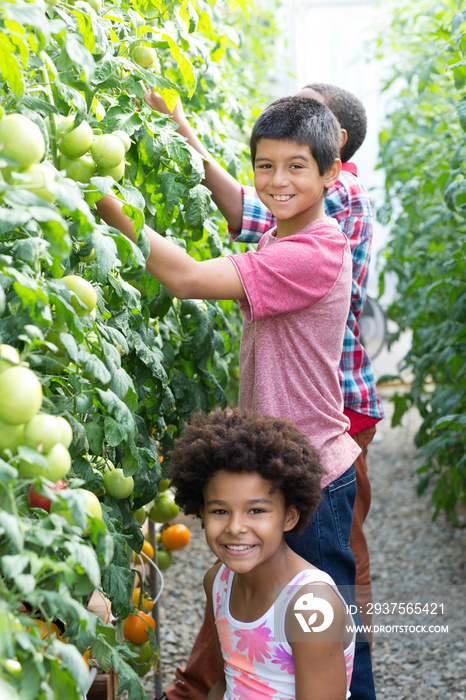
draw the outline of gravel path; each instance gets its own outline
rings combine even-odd
[[[392,632],[374,634],[373,658],[378,700],[466,700],[466,652],[464,643],[466,627],[466,584],[465,530],[452,528],[441,513],[433,523],[429,493],[418,498],[415,491],[416,479],[411,476],[414,466],[413,438],[419,423],[418,413],[413,410],[403,419],[403,427],[390,428],[391,405],[389,401],[389,389],[385,389],[383,398],[387,419],[380,424],[378,434],[381,439],[370,447],[369,462],[373,492],[372,508],[365,526],[371,551],[374,603],[427,602],[431,612],[438,603],[444,603],[445,615],[399,615],[376,616],[373,624],[392,626]],[[213,557],[207,547],[198,520],[179,518],[192,529],[192,540],[187,548],[175,554],[173,566],[165,573],[165,583],[160,612],[160,623],[163,689],[173,681],[176,667],[185,663],[203,616],[204,600],[202,581],[205,570],[213,563]],[[449,624],[448,634],[433,633],[393,632],[393,626]],[[144,680],[149,700],[155,700],[154,676],[150,673]]]

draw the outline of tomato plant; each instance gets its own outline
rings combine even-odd
[[[86,607],[89,591],[97,587],[109,597],[114,615],[122,622],[129,615],[134,576],[128,568],[130,552],[140,550],[144,538],[134,513],[152,502],[169,465],[159,461],[159,452],[166,454],[192,412],[226,404],[226,368],[237,366],[237,344],[231,331],[241,323],[236,305],[175,299],[144,271],[149,245],[143,229],[146,221],[200,259],[239,247],[228,242],[226,226],[202,184],[203,164],[175,131],[172,120],[151,110],[142,99],[148,86],[160,90],[171,107],[181,93],[188,115],[210,149],[236,177],[247,167],[246,146],[252,111],[268,100],[270,56],[256,34],[259,21],[265,35],[273,33],[272,1],[248,10],[245,3],[175,0],[171,3],[133,0],[79,2],[0,0],[0,19],[3,30],[0,73],[0,342],[17,350],[22,364],[0,359],[0,569],[0,616],[8,641],[0,653],[28,668],[28,696],[79,700],[87,689],[88,671],[81,654],[89,647],[98,666],[107,670],[113,665],[132,700],[146,696],[136,672],[126,663],[118,630],[102,624]],[[125,210],[134,220],[139,239],[134,244],[103,224],[95,214],[94,203],[108,191],[125,201]],[[31,611],[40,610],[47,624],[59,619],[70,641],[66,646],[59,639],[24,642],[27,614],[17,614],[23,601]],[[40,412],[69,422],[53,447],[30,435],[25,445],[23,427]],[[111,462],[135,483],[131,495],[114,499],[104,488],[104,468]],[[30,484],[42,495],[53,481],[58,469],[66,470],[67,489],[53,493],[51,511],[28,507]],[[133,59],[133,49],[145,44],[156,52],[155,62],[145,67]],[[20,694],[20,682],[0,673],[8,698]]]
[[[419,450],[418,493],[431,489],[435,517],[443,508],[453,523],[458,523],[459,505],[466,503],[466,366],[465,362],[466,278],[465,252],[466,244],[466,133],[466,102],[464,97],[466,84],[465,48],[466,26],[464,12],[454,0],[442,0],[433,11],[431,4],[422,0],[415,5],[403,1],[393,16],[392,25],[383,29],[379,50],[386,58],[397,55],[396,65],[392,65],[387,84],[395,98],[380,136],[380,164],[385,172],[386,200],[378,217],[391,228],[383,271],[391,286],[396,278],[396,294],[387,312],[398,328],[390,340],[396,340],[402,331],[410,330],[411,346],[400,366],[413,377],[409,387],[393,397],[394,408],[393,425],[399,424],[408,408],[416,405],[423,420],[414,440]],[[409,26],[418,26],[423,24],[422,41],[413,43],[413,35],[403,30]]]

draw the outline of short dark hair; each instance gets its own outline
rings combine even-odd
[[[174,449],[170,453],[169,473],[175,492],[175,500],[185,513],[200,517],[200,510],[204,503],[204,491],[209,480],[221,469],[231,473],[255,473],[271,483],[271,490],[283,493],[286,508],[295,505],[301,516],[292,531],[298,535],[305,528],[321,499],[321,479],[324,472],[321,464],[319,452],[312,446],[294,423],[286,419],[268,416],[255,411],[227,408],[208,415],[201,412],[193,415],[185,427],[185,434],[176,440]]]
[[[305,86],[303,89],[309,88],[322,95],[325,101],[326,106],[330,109],[337,119],[341,127],[347,131],[348,139],[341,151],[341,158],[343,162],[349,161],[362,144],[365,138],[367,130],[367,118],[366,111],[361,101],[354,95],[348,91],[333,85],[322,83],[312,83]]]
[[[251,161],[254,167],[258,142],[262,139],[269,139],[294,142],[303,145],[308,145],[312,154],[318,165],[320,175],[324,175],[333,165],[336,158],[340,158],[340,143],[341,133],[338,121],[327,106],[315,100],[303,97],[294,96],[277,99],[265,108],[256,121],[253,128],[250,140]]]

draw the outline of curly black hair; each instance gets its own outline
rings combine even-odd
[[[291,96],[276,99],[266,107],[257,119],[253,127],[250,140],[250,149],[251,161],[254,167],[258,143],[263,139],[270,139],[282,141],[289,141],[308,146],[312,155],[317,163],[320,175],[324,175],[340,156],[340,145],[341,129],[337,118],[324,103],[306,97]]]
[[[201,412],[193,415],[190,422],[186,424],[184,435],[176,440],[174,448],[170,454],[170,478],[176,494],[175,500],[185,513],[200,517],[200,509],[204,504],[203,494],[208,481],[220,470],[236,473],[256,473],[271,483],[272,490],[283,492],[286,507],[294,505],[301,515],[292,532],[299,535],[309,522],[321,499],[321,479],[323,472],[319,453],[308,441],[293,422],[286,419],[264,415],[256,411],[227,408],[208,415]]]
[[[365,138],[367,130],[367,118],[366,111],[361,101],[354,95],[348,91],[330,84],[320,83],[313,83],[305,85],[303,89],[309,88],[320,94],[324,99],[325,104],[336,117],[341,127],[347,131],[348,139],[341,151],[341,160],[345,162],[349,161],[362,144]]]

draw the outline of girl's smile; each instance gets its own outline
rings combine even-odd
[[[204,506],[202,513],[207,542],[214,553],[232,570],[238,573],[245,573],[261,565],[273,565],[276,555],[280,556],[284,542],[284,532],[293,528],[299,516],[295,507],[286,508],[283,494],[279,491],[271,492],[271,483],[255,473],[231,473],[223,470],[216,473],[208,482],[204,492]]]

